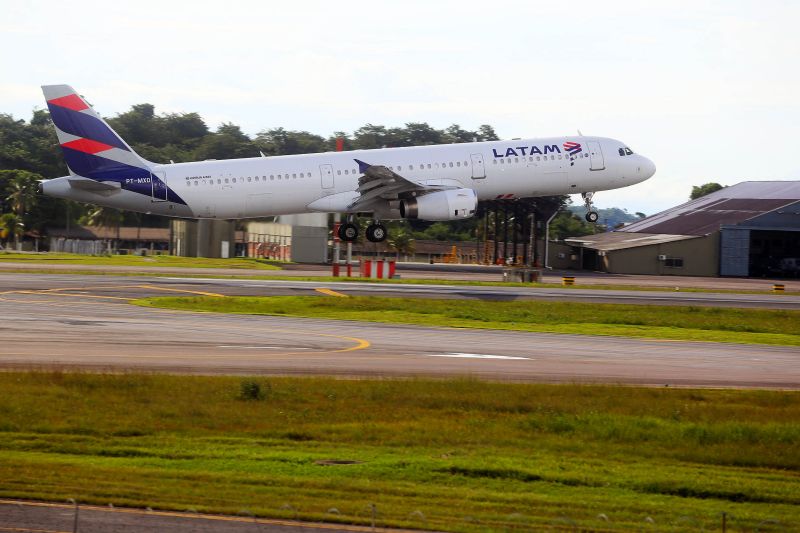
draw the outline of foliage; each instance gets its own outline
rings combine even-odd
[[[123,215],[120,210],[113,208],[98,206],[93,206],[86,216],[81,219],[80,222],[87,225],[92,226],[110,228],[119,228],[123,219]]]
[[[608,228],[617,228],[627,223],[635,222],[647,216],[642,213],[631,214],[625,209],[614,207],[610,208],[604,208],[596,209],[599,217],[598,223]],[[585,215],[586,209],[582,206],[569,206],[568,208],[572,213],[581,218]]]
[[[265,392],[262,389],[261,384],[257,381],[250,379],[245,379],[240,382],[239,399],[248,401],[251,400],[263,400],[266,396]]]
[[[32,213],[31,208],[35,206],[36,195],[38,188],[38,181],[42,176],[26,170],[0,170],[0,190],[3,194],[5,206],[10,212],[3,215],[5,218],[2,224],[6,234],[13,236],[15,243],[19,242],[20,237],[24,234],[26,227],[35,220]]]
[[[534,301],[474,301],[466,308],[461,301],[411,298],[369,297],[327,298],[302,296],[288,297],[228,297],[224,298],[192,297],[170,297],[139,300],[135,302],[141,305],[185,310],[251,314],[281,315],[455,327],[480,328],[577,334],[612,335],[651,338],[790,345],[800,346],[800,333],[795,325],[800,321],[800,311],[673,306],[665,306]]]
[[[670,531],[717,530],[721,512],[729,512],[728,527],[740,531],[763,530],[767,519],[779,522],[780,530],[797,530],[800,525],[797,473],[800,469],[800,397],[792,391],[706,390],[596,386],[486,383],[474,380],[348,380],[328,378],[270,378],[269,401],[241,401],[236,396],[243,378],[220,376],[0,372],[0,493],[5,497],[62,501],[71,497],[83,503],[236,514],[243,508],[258,516],[369,524],[375,503],[378,525],[440,531],[625,530]],[[355,463],[335,467],[337,459]]]
[[[5,213],[0,216],[0,238],[6,239],[10,238],[14,240],[15,243],[19,242],[20,237],[24,231],[24,225],[20,216],[14,213]]]
[[[571,211],[567,210],[563,210],[554,218],[550,225],[550,238],[556,240],[562,240],[566,238],[595,234],[597,231],[597,226],[586,221]]]
[[[693,186],[690,196],[690,200],[694,200],[712,193],[722,189],[725,187],[715,182],[710,182],[699,186]]]
[[[410,232],[404,227],[391,231],[388,236],[387,241],[390,248],[401,255],[413,254],[415,249],[415,243],[414,238]]]

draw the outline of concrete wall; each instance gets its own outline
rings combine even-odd
[[[301,263],[325,263],[328,259],[327,255],[328,251],[328,227],[300,226],[292,226],[291,254],[291,261]]]
[[[551,268],[560,270],[571,269],[581,269],[580,252],[573,247],[562,243],[551,242],[549,245],[549,259],[548,264]]]
[[[235,248],[235,221],[204,219],[197,220],[185,219],[176,219],[171,221],[172,227],[172,254],[190,257],[206,257],[210,258],[233,257]]]
[[[715,233],[709,236],[692,239],[626,249],[609,251],[601,258],[606,272],[624,274],[667,275],[705,276],[719,276],[719,232]],[[665,261],[657,259],[659,255],[665,255],[669,258],[683,258],[683,267],[667,267]]]

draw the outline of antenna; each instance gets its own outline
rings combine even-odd
[[[262,152],[264,151],[259,151],[261,157],[266,157],[266,155]]]
[[[579,136],[583,136],[583,135],[580,129],[577,130]]]

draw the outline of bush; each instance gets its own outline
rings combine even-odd
[[[263,391],[262,386],[257,382],[253,380],[243,380],[240,384],[240,388],[239,399],[244,400],[260,400],[264,399],[270,388],[268,384]]]

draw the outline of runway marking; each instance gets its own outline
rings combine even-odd
[[[46,294],[49,296],[61,296],[82,298],[99,299],[108,299],[123,300],[127,301],[132,298],[127,297],[105,296],[85,294],[72,294],[64,292],[41,291],[29,290],[24,291],[15,291],[19,294],[31,294],[35,295],[40,294]]]
[[[348,295],[326,288],[315,288],[315,292],[316,291],[329,296],[339,297],[343,297],[345,298],[349,297]]]
[[[279,346],[248,346],[226,345],[221,345],[217,348],[234,349],[281,349],[286,348]],[[310,348],[299,348],[292,348],[298,350],[309,350]]]
[[[446,354],[423,354],[429,357],[437,357],[460,358],[487,359],[514,360],[531,360],[531,358],[519,356],[496,355],[490,354],[461,353],[448,353]]]
[[[218,297],[226,297],[225,295],[211,292],[198,291],[160,287],[149,285],[139,285],[138,288],[143,288],[155,290],[174,292],[186,293],[199,295],[203,296]]]
[[[398,533],[402,533],[410,530],[378,528],[363,526],[340,524],[328,524],[312,522],[291,521],[287,520],[221,515],[215,515],[170,511],[142,510],[144,509],[108,507],[93,505],[80,505],[80,510],[147,516],[172,517],[190,520],[204,520],[226,522],[255,523],[262,525],[272,525],[313,529],[336,530],[342,530],[356,532],[367,532],[376,531]],[[72,510],[76,507],[72,504],[67,504],[44,502],[34,502],[0,499],[0,504],[35,507],[42,507]],[[16,531],[48,531],[46,530],[33,530],[25,528]]]
[[[279,356],[296,355],[309,355],[331,353],[343,353],[367,349],[371,346],[370,341],[361,338],[291,329],[272,329],[271,332],[280,333],[294,333],[339,339],[345,341],[354,343],[356,345],[345,348],[333,350],[305,351],[293,351],[274,354]],[[122,286],[72,287],[53,289],[44,289],[40,291],[23,291],[17,290],[0,292],[2,294],[22,293],[35,294],[62,295],[54,291],[83,290],[89,290],[103,288],[146,288],[156,290],[162,290],[191,293],[209,296],[224,297],[224,295],[199,291],[164,288],[147,285],[126,285]],[[6,301],[14,303],[36,304],[42,304],[52,307],[73,307],[75,303],[63,303],[50,300],[14,300],[0,297],[0,301]],[[188,316],[200,314],[215,314],[210,312],[200,312],[164,309],[148,307],[138,307],[146,312]],[[247,327],[228,326],[220,329],[224,331],[234,330],[262,332],[258,328]],[[87,297],[91,295],[80,295],[62,294],[66,296]],[[135,298],[111,297],[117,299],[128,301]],[[137,355],[136,358],[150,358],[147,356]],[[119,305],[113,304],[113,308],[119,309]],[[95,310],[100,305],[92,304]],[[257,315],[239,315],[254,317]],[[163,356],[154,356],[151,358],[157,358]],[[306,350],[304,347],[299,350]]]

